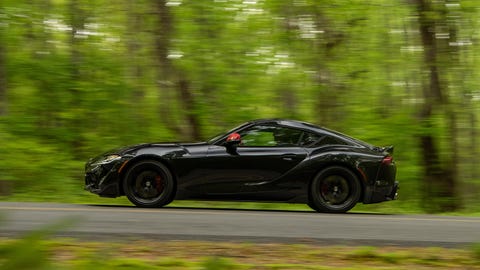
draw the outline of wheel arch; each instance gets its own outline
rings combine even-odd
[[[318,168],[317,169],[309,181],[308,186],[308,200],[311,200],[311,191],[313,183],[315,179],[320,173],[328,168],[333,167],[342,167],[350,171],[356,176],[359,181],[361,187],[361,191],[360,198],[359,202],[363,202],[366,189],[366,177],[362,171],[358,168],[347,163],[341,162],[329,162],[324,164],[320,167]]]
[[[125,177],[128,172],[132,166],[139,162],[146,161],[153,161],[158,162],[167,167],[167,168],[170,172],[173,178],[174,182],[174,197],[176,192],[177,186],[177,177],[175,172],[173,169],[172,165],[165,159],[159,156],[155,155],[141,155],[128,160],[124,166],[120,168],[119,173],[119,179],[118,183],[119,193],[121,195],[125,195],[125,192],[123,186],[123,182],[125,181]]]

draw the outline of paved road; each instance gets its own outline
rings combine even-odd
[[[265,242],[309,243],[320,244],[389,245],[410,246],[438,246],[451,247],[467,245],[473,243],[480,243],[480,218],[424,215],[396,215],[348,214],[322,214],[311,212],[233,210],[177,208],[143,209],[134,207],[81,205],[41,203],[24,203],[0,202],[0,236],[18,236],[53,223],[74,219],[74,223],[57,231],[57,235],[90,239],[113,240],[145,239],[160,240],[191,240]]]

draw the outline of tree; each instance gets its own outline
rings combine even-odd
[[[5,116],[7,113],[7,105],[8,107],[7,98],[7,82],[6,61],[6,49],[4,37],[4,31],[2,26],[0,26],[0,117]]]
[[[459,200],[456,194],[457,183],[458,151],[456,128],[456,115],[454,106],[449,99],[448,88],[449,84],[448,77],[449,66],[441,61],[450,55],[449,41],[456,38],[456,28],[447,26],[448,12],[445,1],[440,1],[436,4],[428,0],[416,0],[421,40],[424,51],[424,66],[427,72],[426,81],[423,85],[422,93],[423,97],[423,102],[419,110],[418,116],[422,129],[418,137],[421,148],[421,155],[424,169],[423,182],[423,204],[425,209],[436,212],[453,211],[459,209]],[[447,128],[440,132],[448,134],[449,146],[441,150],[439,134],[435,125],[438,120],[445,121]],[[438,31],[447,28],[449,38],[438,38],[438,35],[446,34]],[[450,155],[442,155],[442,151],[448,151]]]
[[[157,26],[155,29],[155,54],[157,62],[158,76],[158,86],[160,93],[159,110],[161,118],[168,127],[181,136],[186,139],[201,140],[201,135],[200,122],[196,110],[196,102],[191,87],[191,83],[185,72],[174,65],[169,57],[169,53],[171,49],[171,40],[175,33],[174,19],[171,13],[170,9],[165,0],[155,1],[155,9],[157,17]],[[172,104],[180,104],[176,111],[172,109]],[[184,123],[183,119],[187,120],[185,125],[178,124],[179,120]]]

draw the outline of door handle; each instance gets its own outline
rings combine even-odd
[[[282,159],[286,161],[290,161],[295,160],[293,159],[297,156],[294,154],[285,154],[281,156]]]

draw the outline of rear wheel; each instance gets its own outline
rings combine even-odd
[[[132,203],[140,207],[161,207],[171,202],[174,195],[175,183],[172,175],[166,166],[159,162],[148,160],[146,161],[141,161],[135,164],[128,170],[123,183],[125,194]]]
[[[308,204],[310,207],[319,212],[340,213],[346,212],[354,207],[358,201],[361,195],[361,185],[357,177],[353,172],[346,168],[338,166],[333,166],[325,169],[316,176],[312,182],[310,189],[310,198]]]

